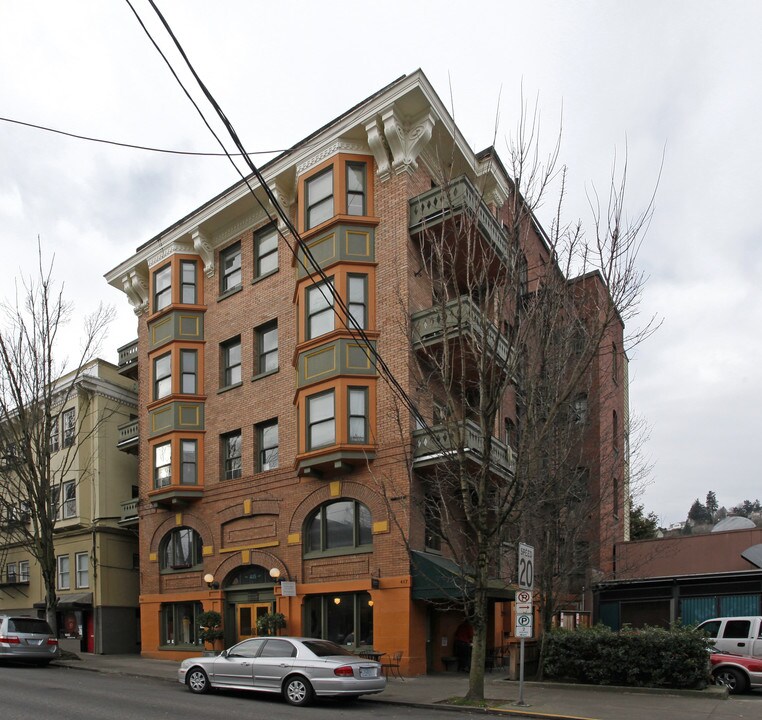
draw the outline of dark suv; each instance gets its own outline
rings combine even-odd
[[[16,616],[0,615],[0,661],[16,661],[31,662],[42,666],[47,665],[53,660],[59,658],[61,654],[57,638],[53,634],[50,626],[45,620],[26,616]]]

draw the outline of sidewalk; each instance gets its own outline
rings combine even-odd
[[[486,675],[485,692],[492,713],[509,717],[602,720],[724,720],[757,716],[762,710],[762,698],[738,698],[728,699],[723,689],[711,687],[703,691],[672,691],[580,686],[551,683],[525,683],[524,699],[528,707],[519,708],[514,704],[518,698],[518,682],[508,681],[499,671]],[[401,680],[391,678],[384,693],[364,698],[365,702],[379,702],[421,706],[436,706],[440,709],[453,709],[439,704],[454,696],[463,696],[469,686],[466,674],[444,673]],[[55,662],[60,666],[81,670],[152,678],[176,683],[178,662],[143,658],[138,655],[96,655],[81,653],[78,659],[66,659]]]

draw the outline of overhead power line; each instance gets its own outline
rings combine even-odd
[[[85,141],[150,152],[187,156],[206,157],[221,157],[240,156],[240,153],[206,152],[178,150],[148,146],[89,136],[62,130],[42,125],[0,116],[0,121],[9,123]],[[287,152],[288,148],[267,150],[251,151],[248,155],[266,155]]]
[[[307,266],[295,247],[276,222],[277,231],[302,269],[310,276],[317,275],[321,282],[318,286],[325,300],[329,300],[326,293],[332,297],[335,315],[346,329],[359,335],[363,342],[361,346],[369,359],[374,359],[380,375],[411,413],[420,425],[426,429],[440,450],[446,450],[419,411],[415,403],[396,378],[363,329],[358,326],[342,297],[336,290],[306,244],[302,242],[298,231],[246,151],[234,128],[213,96],[199,76],[165,18],[153,0],[148,0],[205,96],[219,117],[239,151],[237,156],[242,158],[266,195],[277,215],[298,244],[312,268]],[[225,153],[254,198],[271,223],[275,220],[250,183],[250,178],[245,176],[233,160],[233,155],[227,151],[224,144],[212,127],[202,111],[181,80],[133,6],[130,0],[126,1],[146,34],[211,133]],[[344,315],[337,312],[337,307],[343,311]]]

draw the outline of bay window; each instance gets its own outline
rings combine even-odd
[[[307,429],[308,449],[314,449],[336,443],[335,400],[335,391],[331,390],[326,392],[311,396],[307,400]]]

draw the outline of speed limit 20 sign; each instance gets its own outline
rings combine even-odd
[[[518,586],[522,589],[532,591],[534,582],[534,547],[520,542],[518,552]]]

